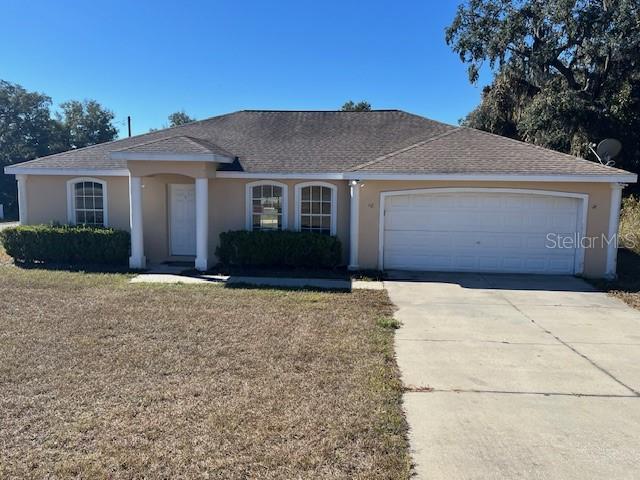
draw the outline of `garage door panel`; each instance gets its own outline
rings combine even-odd
[[[525,259],[517,257],[463,257],[448,255],[439,255],[432,254],[417,257],[410,261],[404,255],[389,259],[394,263],[394,269],[407,270],[458,271],[498,273],[518,273],[567,274],[567,270],[571,268],[573,261],[564,259],[558,262],[552,262],[547,259]]]
[[[505,234],[503,238],[503,244],[505,248],[511,248],[520,249],[526,246],[528,247],[531,239],[527,237],[520,235],[513,235]]]
[[[388,198],[386,204],[387,208],[394,208],[409,207],[411,199],[411,196],[397,195],[399,196],[393,196]]]
[[[417,194],[392,196],[387,199],[384,220],[384,268],[390,269],[547,273],[573,274],[576,254],[575,249],[548,249],[547,233],[571,235],[578,230],[578,213],[579,199],[538,195],[476,192],[465,193]]]
[[[574,258],[574,249],[548,249],[546,235],[540,234],[535,235],[525,234],[518,235],[477,232],[473,236],[457,234],[460,232],[387,231],[384,238],[385,246],[385,252],[405,252],[417,255],[426,251],[435,252],[448,251],[454,248],[460,255],[468,251],[477,252],[478,248],[482,248],[482,252],[495,252],[498,256],[502,252],[506,253],[526,251],[526,255],[559,256],[567,256]]]
[[[408,231],[431,230],[442,230],[464,232],[484,231],[489,232],[494,231],[509,232],[507,231],[538,233],[543,228],[545,232],[564,233],[572,233],[577,231],[577,223],[575,214],[554,215],[549,213],[537,215],[523,216],[522,212],[511,214],[504,214],[497,218],[494,214],[482,212],[471,213],[448,210],[439,212],[395,211],[391,212],[387,210],[385,217],[385,228],[389,230]],[[459,223],[451,224],[452,217],[456,218]]]

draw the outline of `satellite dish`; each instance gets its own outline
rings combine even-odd
[[[613,158],[619,154],[622,148],[621,142],[612,138],[608,138],[603,140],[598,144],[597,149],[597,153],[598,157],[604,161],[605,163],[609,163]]]

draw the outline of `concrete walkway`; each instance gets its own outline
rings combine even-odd
[[[6,228],[14,227],[19,225],[19,222],[4,222],[0,221],[0,230],[2,230]]]
[[[369,289],[380,290],[384,288],[382,282],[356,281],[334,279],[312,278],[270,277],[250,276],[202,275],[185,275],[180,273],[181,268],[169,267],[175,270],[164,270],[162,274],[158,268],[147,273],[142,273],[131,279],[130,283],[153,283],[176,284],[224,284],[235,285],[242,284],[258,286],[268,286],[278,288],[311,288],[331,290],[342,290]]]
[[[403,381],[410,390],[405,396],[404,403],[410,427],[410,441],[419,478],[432,479],[626,479],[637,478],[640,469],[640,312],[572,277],[458,274],[432,274],[384,282],[392,301],[399,307],[396,316],[403,324],[396,334],[396,350]]]

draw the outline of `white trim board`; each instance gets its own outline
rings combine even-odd
[[[269,179],[350,180],[411,181],[474,181],[525,182],[556,182],[579,183],[637,183],[637,174],[613,175],[534,175],[512,174],[390,174],[348,172],[342,173],[331,172],[321,173],[259,173],[216,171],[216,178],[253,179]],[[129,169],[103,169],[63,168],[59,167],[49,168],[40,167],[34,168],[22,167],[18,164],[4,168],[5,174],[48,175],[65,175],[70,176],[83,175],[106,176],[130,176]]]
[[[434,188],[380,192],[380,207],[378,229],[378,270],[384,270],[384,231],[385,209],[385,201],[387,197],[394,196],[421,194],[426,195],[430,194],[449,193],[498,193],[532,195],[550,196],[571,198],[575,198],[581,200],[581,205],[578,210],[578,215],[577,224],[580,230],[578,233],[582,236],[586,236],[589,194],[529,189],[501,188],[484,188],[464,187],[442,188]],[[575,253],[574,264],[574,274],[578,275],[584,272],[584,259],[585,251],[580,241]]]
[[[614,182],[633,183],[637,182],[637,175],[633,174],[623,175],[535,175],[513,174],[425,174],[361,173],[355,172],[333,173],[265,173],[231,172],[216,172],[216,178],[227,178],[284,179],[349,180],[412,181],[493,181],[516,182],[552,182],[609,183]]]
[[[637,175],[633,174],[623,175],[537,175],[515,174],[394,174],[360,173],[348,172],[344,174],[344,179],[363,180],[384,180],[407,181],[490,181],[519,182],[566,182],[595,183],[629,182],[635,183],[637,179]]]
[[[44,168],[40,167],[36,168],[22,167],[17,165],[13,166],[9,166],[4,169],[5,174],[39,175],[66,176],[98,176],[121,177],[127,177],[131,174],[128,169],[107,169],[63,168]]]
[[[625,186],[624,184],[611,184],[610,207],[609,217],[608,236],[607,252],[605,278],[614,279],[617,275],[617,261],[618,245],[619,239],[614,237],[618,234],[619,226],[620,214],[622,195],[622,191]]]
[[[27,175],[16,175],[17,187],[18,200],[19,218],[19,223],[22,225],[28,225],[28,205],[27,182]]]
[[[216,171],[216,178],[250,179],[306,179],[329,180],[344,180],[344,173],[256,173],[242,172]]]

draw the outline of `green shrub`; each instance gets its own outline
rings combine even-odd
[[[401,325],[400,321],[394,318],[390,317],[380,317],[376,320],[376,324],[380,327],[384,329],[388,329],[390,330],[397,329],[401,327]]]
[[[217,256],[224,265],[231,266],[276,267],[296,267],[333,268],[339,265],[341,261],[341,243],[336,237],[323,235],[318,233],[283,231],[246,231],[231,231],[220,234],[220,244],[216,251]]]
[[[624,199],[623,198],[620,218],[619,229],[620,246],[630,249],[637,253],[640,253],[640,199],[632,195]]]
[[[59,226],[36,225],[32,226],[20,226],[8,228],[0,231],[0,240],[7,254],[18,261],[27,262],[39,262],[71,264],[122,264],[126,262],[129,255],[130,237],[128,232],[107,228],[80,226]]]

